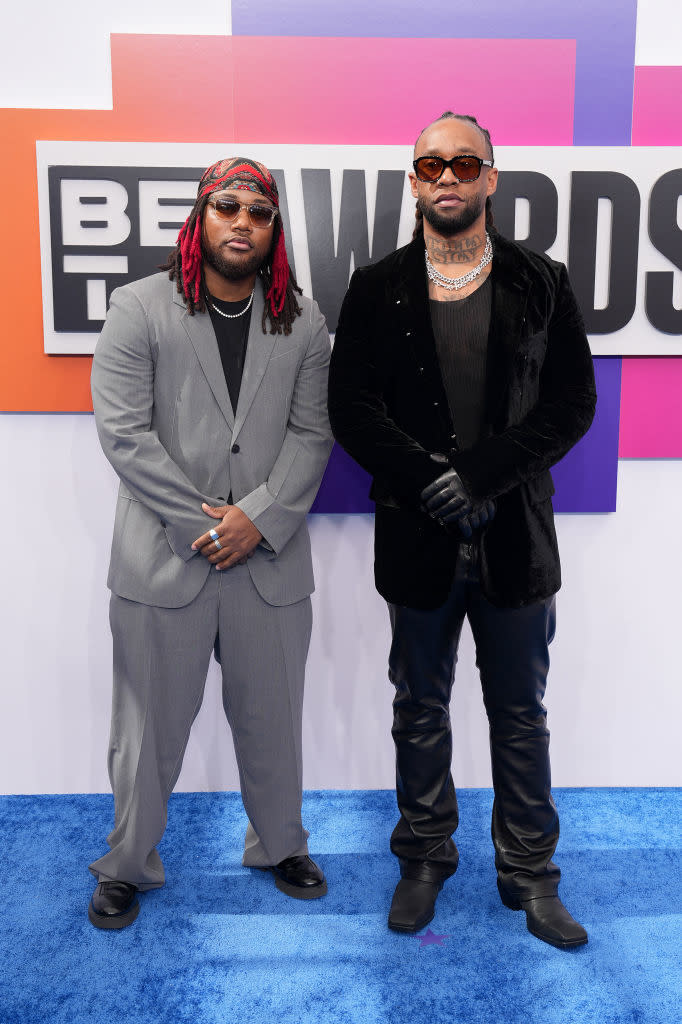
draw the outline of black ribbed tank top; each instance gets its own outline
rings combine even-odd
[[[479,288],[466,298],[452,301],[430,300],[431,317],[438,358],[459,448],[470,448],[480,438],[484,422],[488,340],[491,312],[492,288],[490,275]]]

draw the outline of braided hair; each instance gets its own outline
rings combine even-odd
[[[448,110],[422,130],[418,137],[417,142],[426,129],[442,120],[457,119],[474,125],[484,137],[489,159],[494,162],[494,153],[490,134],[488,130],[478,123],[477,119],[471,115],[458,114]],[[485,206],[485,225],[486,229],[494,227],[494,222],[491,197],[487,196]],[[423,215],[417,207],[415,214],[415,226],[412,239],[423,233]]]
[[[176,282],[177,292],[182,295],[189,314],[206,311],[206,286],[203,268],[202,243],[203,214],[210,196],[214,191],[232,187],[249,189],[265,195],[279,208],[279,198],[275,180],[265,166],[251,159],[238,157],[221,160],[207,169],[199,184],[196,202],[179,234],[176,245],[159,269],[168,271],[169,279]],[[295,295],[302,294],[288,262],[281,219],[279,215],[275,220],[271,247],[267,258],[258,271],[266,297],[262,319],[262,329],[265,334],[269,326],[271,334],[290,334],[294,320],[302,311]]]

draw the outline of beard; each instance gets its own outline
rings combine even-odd
[[[455,211],[440,211],[435,203],[420,196],[417,200],[416,206],[431,227],[445,237],[450,237],[466,230],[478,219],[485,206],[485,196],[475,195],[468,200],[463,208]]]
[[[202,255],[204,260],[217,272],[226,279],[232,281],[238,281],[249,277],[259,270],[265,261],[262,254],[255,249],[250,250],[242,255],[238,254],[225,255],[221,247],[212,247],[203,239],[202,244]]]

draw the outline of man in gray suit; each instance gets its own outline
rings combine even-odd
[[[229,158],[209,167],[199,185],[197,200],[163,272],[115,290],[94,358],[91,390],[102,449],[120,478],[109,578],[114,656],[113,706],[108,765],[115,802],[115,826],[108,838],[110,852],[89,866],[98,883],[89,906],[89,920],[98,928],[123,928],[140,912],[137,892],[161,886],[165,875],[156,847],[165,829],[168,799],[178,777],[190,729],[201,703],[211,651],[221,663],[225,712],[233,734],[244,804],[249,820],[242,863],[274,872],[276,887],[291,896],[310,900],[327,892],[324,874],[308,856],[306,831],[301,822],[302,773],[301,732],[304,673],[311,628],[310,595],[314,586],[306,515],[315,497],[332,445],[325,401],[330,348],[325,322],[315,302],[302,297],[287,260],[275,181],[265,166],[245,158]]]

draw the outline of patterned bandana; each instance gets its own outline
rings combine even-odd
[[[197,201],[216,191],[230,188],[243,189],[261,193],[279,208],[279,198],[276,182],[269,170],[262,164],[249,158],[235,157],[221,160],[207,169],[200,181],[197,194]],[[188,229],[189,217],[177,237],[181,249],[183,289],[188,299],[194,291],[194,302],[198,303],[200,295],[202,256],[201,251],[202,221],[198,216],[191,238]],[[283,307],[290,273],[283,232],[281,228],[272,259],[272,283],[266,297],[270,304],[273,315],[277,317]]]

